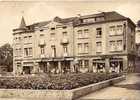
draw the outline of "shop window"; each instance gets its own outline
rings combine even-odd
[[[80,68],[82,68],[82,60],[79,60],[78,63]]]
[[[89,60],[84,60],[84,67],[87,68],[89,67]]]

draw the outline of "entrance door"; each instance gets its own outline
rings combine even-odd
[[[31,74],[31,67],[33,66],[23,66],[23,73],[26,74]]]

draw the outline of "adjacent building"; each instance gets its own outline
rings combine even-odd
[[[27,26],[23,17],[22,18],[19,28],[13,30],[13,37],[14,35],[13,43],[13,48],[14,60],[13,58],[14,73],[17,75],[28,74],[51,73],[58,74],[58,73],[87,72],[119,72],[129,70],[133,71],[135,64],[135,57],[136,53],[135,40],[135,24],[128,18],[119,14],[119,13],[113,11],[111,12],[104,12],[96,14],[86,15],[76,17],[64,18],[56,17],[52,20],[36,23]]]

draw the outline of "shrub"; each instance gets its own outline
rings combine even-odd
[[[104,73],[79,73],[77,74],[70,74],[54,75],[50,75],[52,76],[47,75],[38,77],[33,76],[27,77],[1,77],[0,80],[0,88],[11,89],[33,89],[37,90],[42,89],[46,89],[63,90],[68,90],[80,87],[91,84],[103,81],[109,79],[114,78],[120,76],[119,74],[114,73],[110,74]]]

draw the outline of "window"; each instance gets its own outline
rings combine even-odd
[[[97,37],[101,37],[102,35],[102,29],[101,28],[97,28],[96,31],[97,31],[96,36]]]
[[[82,53],[82,43],[78,43],[78,53]]]
[[[67,36],[67,32],[63,32],[63,37],[66,37]]]
[[[110,51],[115,51],[115,41],[110,41]]]
[[[68,50],[67,46],[63,46],[63,48],[64,52],[63,50],[64,56],[66,56],[68,55]]]
[[[32,56],[32,48],[30,46],[29,51],[29,56]]]
[[[41,54],[45,54],[45,50],[44,46],[42,46],[40,47],[41,53]]]
[[[82,38],[82,30],[78,30],[77,32],[78,34],[78,38]]]
[[[50,34],[51,40],[54,40],[55,36],[55,33],[52,33]]]
[[[27,36],[24,36],[24,43],[27,43]]]
[[[83,22],[86,23],[90,23],[95,22],[95,18],[87,18],[89,19],[84,19]]]
[[[24,36],[24,43],[32,43],[32,36]]]
[[[96,42],[97,52],[102,52],[102,42]]]
[[[52,57],[56,57],[56,49],[55,45],[53,45],[51,46],[52,50]]]
[[[82,60],[79,60],[78,63],[80,68],[82,68]]]
[[[29,55],[28,52],[28,48],[24,48],[24,56],[28,56]]]
[[[109,33],[110,37],[112,35],[122,35],[123,33],[123,25],[118,25],[116,26],[110,26],[109,29]]]
[[[98,21],[104,21],[104,17],[96,17],[95,20]]]
[[[131,45],[131,50],[134,50],[134,44],[132,40]]]
[[[123,26],[121,25],[117,25],[117,30],[116,28],[117,32],[116,34],[119,35],[123,34]]]
[[[110,26],[109,29],[109,35],[115,35],[116,34],[115,31],[115,26]]]
[[[45,35],[44,34],[40,34],[40,37],[44,37]]]
[[[123,50],[123,47],[122,40],[118,40],[117,43],[117,50],[119,51]]]
[[[32,43],[32,36],[28,36],[28,43]]]
[[[21,52],[21,48],[19,48],[18,51],[18,56],[21,56],[22,50]]]
[[[87,38],[89,34],[89,29],[84,29],[84,37]]]
[[[21,37],[19,37],[19,43],[21,41]]]
[[[89,51],[89,44],[88,43],[84,43],[84,53],[88,53]]]
[[[28,47],[30,48],[24,48],[24,55],[25,57],[30,56],[32,56],[32,47]]]
[[[17,43],[21,42],[21,37],[15,37],[14,40],[15,43]]]

